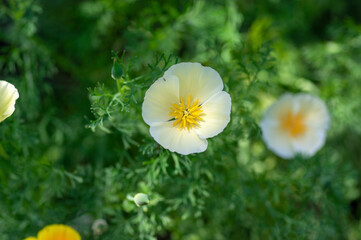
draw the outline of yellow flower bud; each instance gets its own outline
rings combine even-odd
[[[17,90],[14,85],[5,81],[1,80],[0,81],[0,122],[1,122],[7,118],[12,115],[15,110],[15,103],[18,98],[19,98],[19,94]]]

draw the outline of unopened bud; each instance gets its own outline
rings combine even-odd
[[[120,80],[123,74],[123,71],[121,65],[116,58],[115,58],[113,62],[112,70],[111,71],[111,75],[114,80]]]
[[[150,201],[149,197],[148,196],[148,195],[141,193],[139,193],[134,196],[134,201],[135,203],[138,207],[148,205]]]
[[[108,226],[107,222],[103,219],[97,219],[97,221],[96,219],[92,225],[93,234],[96,236],[98,236],[102,234],[107,228]]]

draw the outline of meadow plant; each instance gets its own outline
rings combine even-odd
[[[361,136],[360,65],[361,60],[360,15],[356,10],[361,7],[358,1],[258,1],[179,1],[113,0],[85,1],[5,0],[0,5],[0,78],[17,88],[18,98],[14,89],[6,100],[9,106],[0,105],[0,239],[41,239],[39,233],[54,226],[70,229],[76,239],[118,240],[123,239],[155,240],[304,239],[316,240],[343,239],[357,240],[361,237],[360,155]],[[194,138],[181,144],[167,140],[188,129]],[[309,133],[305,145],[293,142],[300,133]],[[156,134],[153,128],[158,126],[154,120],[167,127],[164,134]],[[270,120],[281,123],[282,131],[272,131]],[[168,100],[178,82],[181,95]],[[277,140],[293,144],[292,148],[280,149]],[[208,108],[206,99],[215,100],[219,96],[220,103]],[[158,110],[153,99],[168,98]],[[0,81],[0,104],[4,99],[4,83]],[[272,112],[281,108],[292,114],[279,115]],[[291,111],[299,107],[304,110],[301,115]],[[206,80],[197,76],[202,72],[209,74]],[[199,84],[198,88],[187,88],[190,82]],[[204,86],[208,91],[196,92]],[[171,130],[178,134],[167,134]]]

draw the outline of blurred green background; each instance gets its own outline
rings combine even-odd
[[[0,78],[11,82],[18,88],[20,95],[14,115],[0,124],[0,240],[13,240],[33,236],[46,225],[56,223],[68,224],[77,229],[84,239],[234,240],[243,239],[361,239],[361,178],[361,2],[357,0],[325,0],[213,1],[83,0],[1,0],[0,5]],[[209,141],[209,147],[205,153],[183,156],[162,149],[149,135],[148,127],[141,118],[141,104],[146,90],[176,59],[201,63],[217,70],[223,78],[226,90],[232,96],[232,120],[224,132]],[[328,106],[332,121],[325,146],[314,156],[308,159],[298,157],[289,161],[278,158],[264,146],[258,124],[265,109],[284,92],[307,92],[322,98]],[[125,52],[123,62],[124,78],[128,81],[126,94],[119,94],[115,81],[110,77],[112,62],[111,50]],[[129,197],[138,192],[148,193],[152,201],[146,209],[136,207]],[[99,235],[93,233],[92,225],[96,219],[104,219],[109,227]]]

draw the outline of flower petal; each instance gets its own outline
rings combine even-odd
[[[295,101],[298,101],[299,110],[305,117],[305,123],[308,130],[303,135],[296,137],[292,139],[292,145],[296,153],[300,153],[306,156],[312,156],[324,145],[326,137],[326,130],[328,129],[330,121],[330,117],[326,106],[324,102],[320,99],[308,94],[299,94],[295,96]]]
[[[303,135],[292,139],[292,144],[294,151],[308,157],[313,155],[324,145],[326,137],[326,132],[322,129],[315,132],[313,131],[308,131]]]
[[[208,144],[207,140],[200,138],[194,131],[190,131],[183,129],[181,130],[176,127],[172,127],[173,123],[171,120],[171,122],[161,123],[157,125],[150,126],[150,133],[153,138],[163,147],[173,152],[176,152],[181,154],[186,155],[193,153],[197,153],[205,151],[207,148]]]
[[[272,119],[278,122],[279,122],[279,120],[280,116],[284,115],[284,113],[289,111],[290,110],[295,111],[294,103],[294,99],[292,94],[286,93],[287,94],[282,95],[279,99],[268,108],[264,116],[264,119]]]
[[[204,114],[202,116],[203,120],[200,123],[199,128],[196,128],[195,131],[201,138],[208,138],[213,137],[217,135],[222,132],[229,122],[230,121],[231,105],[231,99],[229,94],[223,91],[221,91],[206,101],[206,103],[202,105],[202,109]]]
[[[262,137],[265,143],[269,149],[270,149],[279,156],[285,159],[289,159],[293,157],[294,157],[295,153],[294,151],[288,135],[276,125],[275,125],[274,121],[271,121],[263,120],[260,125],[262,130]]]
[[[188,95],[195,98],[199,99],[200,104],[202,104],[211,97],[223,89],[223,82],[219,74],[213,69],[209,67],[205,67],[198,63],[181,63],[174,65],[167,70],[164,75],[165,77],[173,75],[177,76],[179,80],[179,91],[181,97],[187,99]]]
[[[161,122],[165,122],[172,118],[169,115],[171,105],[179,102],[179,79],[175,76],[166,76],[168,77],[163,77],[154,82],[154,84],[147,90],[142,107],[142,115],[144,120],[147,124],[151,126],[157,123]]]
[[[308,94],[297,94],[299,95],[295,96],[295,100],[297,101],[299,106],[299,110],[305,117],[306,126],[314,131],[321,129],[325,130],[328,129],[330,121],[330,117],[327,108],[326,104],[320,99]]]
[[[68,226],[60,224],[52,224],[54,225],[49,225],[42,229],[38,234],[38,240],[61,239],[64,240],[81,240],[79,233],[72,228]]]
[[[1,80],[0,81],[0,122],[1,122],[12,114],[15,110],[15,103],[18,98],[19,98],[19,94],[17,90],[14,85],[5,81]]]

